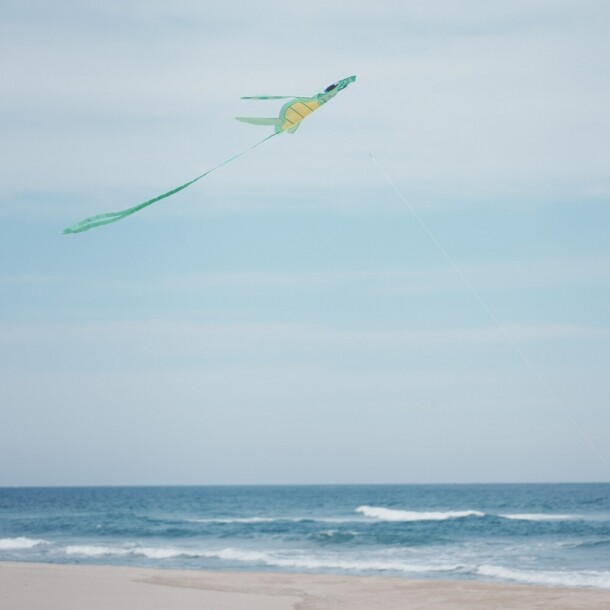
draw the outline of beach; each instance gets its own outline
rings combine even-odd
[[[109,566],[39,564],[4,562],[0,564],[0,606],[5,610],[135,610],[331,610],[366,610],[374,608],[386,610],[476,610],[511,609],[598,610],[610,607],[610,591],[561,587],[553,588],[460,581],[421,581],[391,578],[330,575],[170,570]]]

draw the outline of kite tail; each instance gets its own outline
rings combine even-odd
[[[116,212],[104,213],[87,218],[63,230],[62,233],[67,234],[83,232],[93,228],[101,226],[115,222],[133,214],[148,206],[173,195],[188,187],[217,169],[227,164],[248,152],[278,134],[273,133],[246,149],[224,161],[216,166],[193,179],[173,189],[137,205],[121,211]]]

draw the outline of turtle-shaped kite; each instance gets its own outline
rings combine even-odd
[[[132,214],[156,202],[175,194],[196,182],[222,166],[232,161],[261,144],[272,137],[285,132],[294,133],[301,123],[307,116],[334,97],[339,92],[356,80],[356,76],[349,76],[327,87],[321,92],[311,97],[287,96],[248,96],[241,99],[256,100],[266,100],[291,99],[281,108],[278,118],[235,117],[240,121],[253,124],[271,126],[275,128],[274,132],[254,145],[226,160],[195,178],[169,191],[130,208],[117,212],[99,214],[85,219],[63,230],[64,234],[83,232],[96,227],[115,222]]]

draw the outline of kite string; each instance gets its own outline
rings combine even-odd
[[[566,417],[606,468],[610,472],[610,464],[602,454],[589,436],[576,420],[558,396],[538,371],[498,318],[451,257],[448,252],[400,190],[378,161],[376,157],[370,149],[361,143],[352,140],[338,133],[333,131],[334,134],[351,144],[360,148],[366,152],[379,172],[394,191],[400,200],[404,203],[408,210],[432,241],[455,272],[461,279],[483,309],[496,324],[505,338],[520,357],[522,361],[532,374],[546,391],[553,401],[563,412]],[[355,129],[360,133],[359,127],[352,117]]]
[[[209,170],[200,176],[201,177],[208,174],[213,171],[223,166],[261,145],[262,144],[273,137],[278,135],[278,132],[274,132],[269,135],[261,140],[257,142],[248,148],[238,153],[226,160],[222,162],[210,170]]]

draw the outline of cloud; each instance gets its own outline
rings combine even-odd
[[[215,368],[239,365],[248,368],[272,364],[281,367],[308,364],[329,366],[333,368],[360,367],[364,362],[368,368],[379,369],[403,365],[405,357],[411,358],[416,354],[424,361],[424,349],[494,346],[509,347],[507,336],[517,344],[599,338],[608,338],[609,329],[579,325],[505,325],[503,333],[499,327],[410,330],[349,330],[318,325],[298,324],[204,324],[157,320],[90,324],[71,324],[48,326],[0,327],[0,343],[13,362],[27,361],[31,367],[84,366],[112,370],[126,367],[133,370],[201,366]],[[53,362],[47,362],[51,351],[56,352]]]
[[[310,270],[281,270],[274,268],[255,270],[192,272],[173,271],[156,273],[151,277],[141,278],[95,277],[87,287],[86,291],[136,296],[143,293],[160,296],[170,294],[181,299],[199,294],[216,295],[235,292],[257,294],[275,292],[302,294],[350,289],[360,293],[374,293],[378,295],[418,295],[468,292],[467,286],[449,265],[431,267],[416,264],[399,267],[387,267],[318,269],[313,263]],[[603,256],[581,256],[502,261],[501,260],[458,264],[460,270],[476,290],[510,292],[527,289],[539,292],[552,287],[573,287],[585,285],[605,285],[610,279],[610,260]],[[59,276],[8,276],[0,277],[0,283],[15,284],[59,281]],[[81,279],[78,290],[88,283],[88,279]]]
[[[40,275],[31,275],[24,274],[18,275],[0,276],[0,285],[10,286],[13,285],[29,285],[52,284],[59,282],[64,282],[70,279],[66,276]]]

